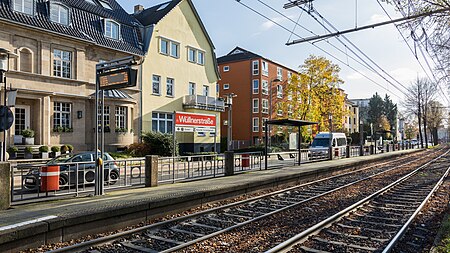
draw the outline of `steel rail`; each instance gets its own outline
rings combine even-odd
[[[413,221],[422,210],[433,195],[439,188],[448,175],[450,171],[450,167],[449,166],[446,172],[432,190],[427,196],[421,204],[411,216],[408,220],[404,225],[385,248],[382,253],[386,253],[391,252],[391,251],[397,244],[402,238],[402,237],[409,227]]]
[[[49,251],[46,253],[76,252],[98,245],[102,245],[122,237],[148,230],[156,229],[171,223],[181,222],[188,220],[207,214],[252,202],[261,199],[273,196],[307,186],[342,177],[358,173],[359,172],[381,166],[386,165],[404,160],[410,159],[415,157],[407,156],[408,157],[400,158],[395,160],[373,165],[349,172],[321,179],[295,186],[280,190],[270,193],[248,199],[202,211],[149,225],[107,236],[87,241],[61,248]],[[196,240],[187,242],[176,247],[165,250],[160,252],[170,252],[184,248],[200,241],[202,241],[230,230],[258,220],[293,207],[306,202],[349,186],[361,181],[369,179],[375,176],[395,169],[418,160],[423,159],[421,156],[420,158],[414,159],[406,163],[403,163],[392,168],[348,184],[306,199],[292,205],[287,206],[275,211],[263,215],[236,225],[196,239]],[[441,150],[437,150],[427,155],[430,156]]]
[[[415,175],[421,170],[450,152],[450,149],[443,154],[435,158],[406,175],[392,183],[369,196],[363,199],[344,209],[332,216],[320,222],[306,230],[268,250],[264,253],[286,252],[291,249],[295,245],[301,243],[309,238],[308,237],[319,232],[333,223],[339,220],[343,217],[347,215],[351,212],[364,205],[376,197],[377,197],[388,191],[394,187]]]

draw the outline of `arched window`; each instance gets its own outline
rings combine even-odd
[[[19,50],[19,70],[23,72],[27,72],[32,73],[33,71],[33,55],[32,51],[26,48],[23,48]]]
[[[62,5],[58,4],[54,4],[52,3],[50,7],[50,19],[51,21],[65,25],[68,25],[69,23],[69,9],[66,7]]]
[[[105,35],[106,37],[118,40],[120,37],[120,26],[117,22],[110,20],[106,19],[105,22]]]

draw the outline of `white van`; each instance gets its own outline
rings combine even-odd
[[[309,149],[311,159],[326,158],[330,156],[328,154],[330,145],[330,132],[321,132],[316,135]],[[345,133],[337,133],[331,132],[332,138],[333,156],[345,157],[346,153],[347,139]]]

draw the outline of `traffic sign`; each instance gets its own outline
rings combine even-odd
[[[11,127],[14,122],[14,115],[10,108],[6,106],[2,105],[0,107],[0,131],[4,131],[10,129]]]

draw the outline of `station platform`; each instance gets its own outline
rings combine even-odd
[[[224,200],[228,198],[269,188],[289,184],[306,182],[323,175],[329,175],[352,166],[359,166],[371,162],[390,159],[415,152],[428,152],[420,149],[413,149],[366,156],[304,164],[299,166],[248,172],[226,177],[221,177],[202,180],[162,185],[151,188],[137,188],[112,191],[103,196],[72,198],[13,206],[8,210],[0,211],[0,252],[16,252],[23,249],[39,247],[44,244],[62,242],[88,235],[122,228],[129,225],[133,225],[172,213],[178,212],[203,205],[208,202]]]

